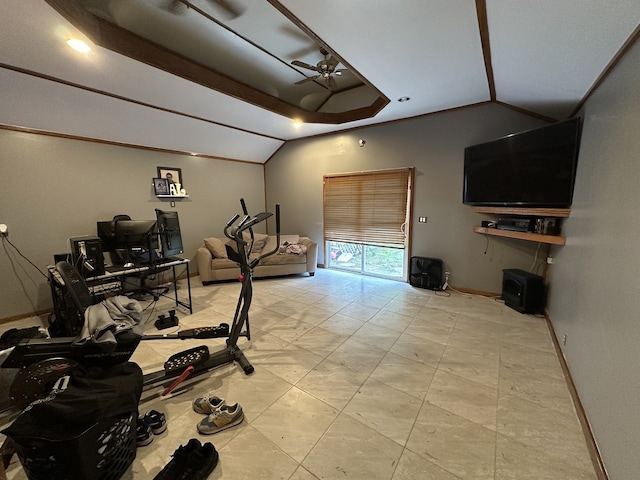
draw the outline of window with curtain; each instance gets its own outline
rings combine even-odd
[[[404,227],[408,219],[409,197],[413,168],[398,169],[331,175],[325,175],[323,196],[324,206],[324,241],[355,243],[377,246],[401,248],[405,247],[405,234]]]

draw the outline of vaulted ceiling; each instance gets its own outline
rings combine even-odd
[[[4,0],[0,22],[0,126],[206,156],[263,163],[287,140],[396,120],[492,101],[553,121],[574,115],[590,92],[640,34],[640,0],[540,0],[404,0],[392,1],[348,0]],[[83,38],[92,49],[81,54],[66,46],[69,38]]]

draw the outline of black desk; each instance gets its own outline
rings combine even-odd
[[[188,309],[190,314],[192,313],[192,303],[190,283],[189,260],[176,257],[167,259],[163,259],[151,265],[139,265],[132,267],[109,267],[105,273],[94,277],[90,277],[84,278],[90,290],[96,290],[91,293],[99,294],[102,287],[106,285],[115,288],[116,284],[120,284],[119,290],[124,290],[124,281],[127,277],[142,274],[153,274],[171,267],[172,274],[173,287],[176,306],[180,305]],[[176,267],[186,266],[186,272],[188,291],[188,303],[179,299],[176,272]],[[115,289],[109,291],[118,291]]]
[[[98,296],[110,293],[116,294],[121,293],[125,294],[126,278],[130,276],[138,276],[141,274],[153,274],[169,268],[171,269],[173,278],[173,289],[176,306],[182,306],[188,309],[190,314],[193,313],[192,308],[192,301],[190,283],[189,260],[176,257],[164,259],[152,265],[139,265],[127,268],[123,267],[108,267],[106,273],[91,277],[86,277],[85,281],[92,295]],[[186,267],[186,272],[188,291],[188,302],[181,300],[178,294],[176,267],[182,267]],[[51,282],[52,291],[55,287],[64,288],[64,282],[54,267],[49,267],[49,274],[52,280]],[[53,292],[54,307],[58,307],[55,300],[60,297]]]

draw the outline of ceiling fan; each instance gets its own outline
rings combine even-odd
[[[297,85],[305,83],[309,81],[314,81],[319,78],[324,79],[330,89],[336,89],[337,85],[333,75],[340,76],[345,69],[336,69],[340,62],[338,59],[331,54],[324,48],[320,48],[320,52],[324,57],[324,59],[318,62],[315,66],[298,60],[293,60],[290,64],[317,72],[319,74],[304,79],[295,83]]]

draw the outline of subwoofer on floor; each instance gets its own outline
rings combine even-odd
[[[506,305],[521,313],[530,314],[543,313],[545,306],[545,290],[543,277],[518,269],[505,269],[503,272],[503,278],[502,297]]]
[[[409,282],[411,286],[434,290],[441,290],[444,282],[443,279],[444,268],[442,260],[440,259],[424,257],[411,257]]]

